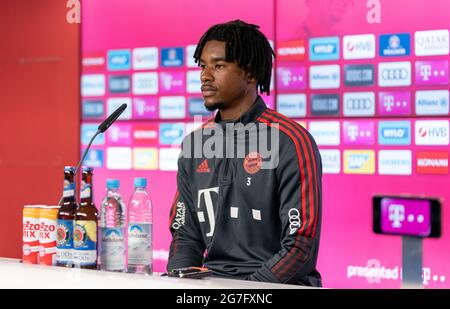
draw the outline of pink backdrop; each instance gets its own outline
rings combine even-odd
[[[307,89],[294,91],[277,89],[281,93],[305,93],[309,103],[310,94],[340,94],[349,91],[372,91],[378,98],[378,92],[399,90],[395,88],[379,88],[377,81],[378,63],[388,61],[411,61],[414,69],[414,32],[420,30],[449,29],[450,3],[445,0],[434,0],[432,5],[426,0],[405,1],[399,0],[382,1],[381,24],[369,24],[366,19],[368,10],[365,1],[347,0],[248,0],[209,1],[205,0],[186,1],[180,0],[136,0],[124,2],[119,0],[102,1],[83,1],[82,6],[82,56],[100,55],[106,59],[107,51],[143,47],[158,47],[160,57],[162,47],[184,47],[196,43],[205,30],[213,24],[238,18],[260,25],[263,32],[277,45],[287,41],[305,40],[307,50],[309,37],[339,36],[341,45],[339,60],[314,62],[308,60],[308,51],[304,60],[298,63],[278,61],[278,66],[339,64],[342,72],[345,64],[375,64],[375,86],[345,88],[342,79],[340,88],[332,91]],[[415,170],[416,151],[448,151],[448,146],[416,146],[414,140],[414,122],[419,116],[399,117],[395,120],[411,120],[412,137],[410,146],[381,146],[377,143],[370,146],[344,145],[343,136],[339,146],[321,146],[320,149],[340,149],[342,162],[343,150],[374,149],[377,155],[379,150],[412,150],[412,176],[393,176],[379,175],[376,167],[374,175],[352,175],[344,173],[343,162],[339,174],[324,174],[323,179],[323,208],[322,233],[318,267],[323,276],[324,286],[342,288],[399,288],[401,281],[395,274],[401,267],[401,237],[376,235],[372,231],[371,199],[374,194],[409,194],[441,197],[444,201],[442,216],[444,224],[442,238],[424,240],[424,252],[425,286],[431,288],[450,288],[450,273],[446,262],[450,259],[449,236],[446,232],[448,215],[445,206],[450,197],[447,187],[450,179],[448,175],[420,175]],[[154,229],[155,271],[165,270],[168,247],[171,239],[168,227],[169,210],[176,187],[176,172],[155,170],[107,170],[105,157],[103,166],[96,169],[94,179],[96,205],[100,205],[106,178],[117,178],[121,180],[121,191],[127,202],[132,192],[133,177],[143,176],[148,178],[150,191],[154,204]],[[374,59],[354,60],[342,60],[342,36],[351,34],[374,34],[376,38],[376,55]],[[404,57],[381,58],[378,53],[378,34],[409,33],[411,38],[411,55]],[[185,65],[179,68],[161,68],[161,60],[158,68],[150,70],[108,72],[106,66],[97,69],[83,67],[83,74],[98,73],[108,75],[127,75],[131,77],[134,72],[185,72],[192,70]],[[344,121],[360,121],[359,117],[344,118],[341,111],[337,117],[315,117],[311,115],[308,104],[307,116],[298,121],[331,120],[340,122],[342,127]],[[393,278],[377,278],[364,276],[364,269],[393,270]],[[132,120],[121,121],[132,126],[176,122],[181,120]],[[402,87],[414,95],[416,90],[448,89],[448,85],[423,88],[416,87],[413,74],[411,87]],[[104,99],[105,113],[107,97],[134,97],[131,90],[129,94],[109,94],[106,88],[106,95],[90,99]],[[105,156],[109,141],[106,136],[106,143],[92,148],[103,150]],[[380,116],[372,116],[369,120],[375,120],[375,133]],[[449,59],[447,55],[432,57],[432,60]],[[84,119],[82,123],[98,123],[98,119],[90,120]],[[136,146],[125,138],[124,145],[130,147]],[[146,97],[160,98],[161,88],[160,93]],[[437,118],[448,120],[448,114]],[[191,95],[179,93],[187,99]],[[422,61],[430,60],[425,57],[419,57]],[[157,142],[153,147],[162,148]],[[189,119],[185,118],[180,121],[186,123]]]

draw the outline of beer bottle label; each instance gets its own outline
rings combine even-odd
[[[91,196],[91,186],[89,184],[85,184],[83,187],[83,188],[80,195],[81,199],[88,198]]]
[[[73,220],[67,220],[57,219],[57,235],[56,239],[57,251],[57,264],[62,265],[73,264]]]
[[[101,231],[102,242],[101,247],[101,263],[103,269],[112,270],[123,270],[125,267],[125,255],[124,232],[124,227],[117,227],[115,228],[102,228]]]
[[[75,222],[74,235],[74,252],[73,257],[75,266],[95,266],[97,262],[97,223],[94,221],[88,221],[80,220]]]
[[[63,196],[64,198],[69,197],[71,197],[75,195],[75,184],[70,182],[66,180],[64,182],[64,187]]]
[[[135,223],[129,223],[128,228],[128,263],[135,265],[148,265],[151,261],[152,257],[151,228],[151,224]]]

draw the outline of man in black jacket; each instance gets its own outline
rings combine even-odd
[[[212,270],[215,275],[249,280],[317,286],[321,286],[321,277],[316,267],[320,235],[321,211],[321,161],[318,149],[311,135],[296,122],[266,107],[258,92],[270,94],[273,51],[267,39],[259,30],[258,26],[237,20],[211,27],[201,38],[194,55],[201,68],[201,88],[206,108],[211,111],[218,110],[216,116],[184,139],[178,165],[177,183],[178,188],[170,214],[170,229],[173,237],[169,252],[168,270],[192,266],[204,266]]]

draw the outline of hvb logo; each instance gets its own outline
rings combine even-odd
[[[66,18],[67,23],[71,24],[76,23],[81,23],[81,15],[80,13],[81,5],[79,0],[68,0],[66,4],[66,7],[70,9],[67,13]]]
[[[377,24],[381,23],[381,5],[380,0],[368,0],[367,3],[367,8],[369,8],[369,10],[366,17],[367,17],[367,22],[370,24],[379,23]]]

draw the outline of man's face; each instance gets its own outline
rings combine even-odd
[[[247,78],[248,74],[238,66],[237,61],[229,62],[225,62],[225,42],[217,41],[213,40],[206,43],[202,51],[200,58],[201,75],[202,93],[205,103],[205,107],[210,111],[227,108],[239,104],[241,99],[246,95],[247,87],[249,82]]]

